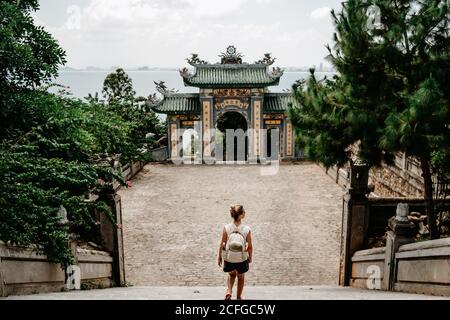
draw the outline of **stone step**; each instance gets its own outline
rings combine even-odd
[[[99,290],[77,291],[58,293],[41,294],[24,296],[12,296],[5,299],[14,300],[223,300],[225,293],[225,287],[127,287],[125,288],[115,288]],[[346,288],[331,286],[257,286],[253,287],[246,287],[244,293],[244,298],[251,300],[406,300],[420,300],[445,299],[450,300],[450,297],[442,297],[394,292],[387,292],[372,290],[365,290],[353,288]],[[235,291],[232,298],[235,299]]]

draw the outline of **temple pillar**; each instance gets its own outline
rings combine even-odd
[[[251,124],[251,133],[249,139],[251,147],[250,148],[250,152],[249,163],[257,163],[260,158],[262,149],[262,134],[261,130],[263,127],[263,99],[259,97],[251,97],[251,108],[252,112],[251,119],[252,119]]]
[[[169,135],[170,139],[169,144],[169,152],[171,161],[176,162],[180,161],[180,153],[182,146],[180,143],[180,120],[175,117],[171,117],[169,123]]]
[[[202,125],[203,157],[203,161],[208,164],[214,163],[213,153],[214,145],[213,143],[214,133],[213,129],[215,129],[213,123],[212,124],[213,118],[213,99],[210,97],[201,98],[202,114]]]
[[[285,118],[285,144],[286,142],[285,149],[285,159],[292,159],[294,156],[294,142],[295,144],[293,132],[293,127],[292,123],[289,118]]]

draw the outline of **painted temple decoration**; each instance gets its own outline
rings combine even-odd
[[[199,88],[199,93],[180,93],[168,89],[164,82],[155,83],[157,90],[164,97],[160,99],[152,97],[150,104],[154,112],[168,115],[169,154],[174,158],[190,158],[197,161],[215,161],[219,158],[217,153],[218,135],[218,124],[223,116],[232,114],[241,120],[242,128],[246,132],[245,153],[245,161],[266,159],[275,160],[288,160],[296,157],[294,144],[295,138],[295,131],[287,115],[288,105],[296,103],[291,93],[271,93],[267,87],[278,85],[284,70],[272,66],[276,60],[266,53],[261,60],[251,64],[243,62],[243,55],[237,52],[235,46],[229,46],[225,53],[220,54],[221,62],[213,64],[200,59],[196,53],[186,60],[193,68],[184,68],[180,70],[180,74],[186,86]],[[192,147],[194,142],[198,144],[199,148]]]

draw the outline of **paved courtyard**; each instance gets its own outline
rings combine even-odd
[[[261,176],[261,166],[195,166],[149,165],[136,177],[131,188],[119,191],[122,197],[124,238],[127,281],[136,286],[221,286],[225,284],[225,275],[217,265],[217,253],[220,235],[224,224],[230,221],[229,208],[230,204],[243,204],[247,213],[245,222],[251,226],[254,240],[254,259],[247,277],[247,283],[252,286],[337,285],[339,258],[339,241],[343,190],[338,186],[314,163],[281,165],[278,174],[271,176]]]

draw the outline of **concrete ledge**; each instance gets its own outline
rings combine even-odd
[[[375,248],[363,250],[356,251],[354,254],[354,257],[359,256],[363,256],[380,254],[384,254],[386,248],[384,247],[378,247],[380,248]]]
[[[407,251],[437,248],[444,247],[449,247],[450,249],[450,238],[446,238],[442,239],[432,240],[420,242],[408,244],[400,246],[399,251],[399,252],[403,252]]]
[[[419,250],[413,250],[403,251],[396,253],[396,259],[409,259],[414,258],[418,259],[420,258],[424,259],[434,257],[450,257],[450,246],[446,246],[448,247],[443,247],[431,248]]]
[[[411,293],[431,295],[442,296],[450,296],[450,286],[440,285],[413,283],[399,282],[401,283],[396,283],[394,289],[398,292]]]
[[[105,263],[112,263],[113,261],[113,257],[107,252],[103,251],[89,250],[79,249],[77,250],[78,262],[84,262]]]

